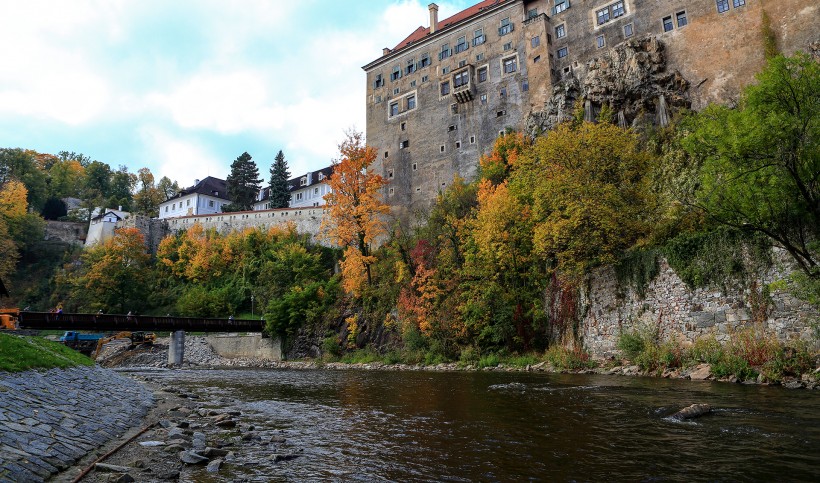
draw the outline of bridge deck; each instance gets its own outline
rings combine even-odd
[[[204,332],[261,332],[264,328],[265,320],[237,320],[206,318],[141,316],[110,314],[74,314],[64,313],[60,314],[44,312],[20,312],[18,319],[19,329],[54,330],[124,331],[179,331],[177,330]]]

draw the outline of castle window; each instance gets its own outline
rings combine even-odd
[[[682,12],[677,12],[676,15],[677,27],[680,28],[688,24],[687,19],[686,12],[684,11],[680,11]]]
[[[415,171],[417,170],[417,165],[418,164],[414,163],[412,165],[412,170]]]
[[[508,51],[512,49],[512,42],[508,42],[503,45],[503,49],[504,51]]]
[[[382,101],[382,96],[378,95],[380,96],[375,96],[374,103],[377,104],[381,103]]]
[[[499,94],[501,98],[506,97],[507,93],[507,89],[505,88],[501,88]]]
[[[166,204],[165,209],[166,214],[169,210],[169,208]]]
[[[610,19],[610,11],[609,6],[605,8],[597,11],[597,25],[601,25],[609,21]]]
[[[186,201],[186,206],[190,206],[190,204],[191,200],[189,199],[187,200]]]
[[[461,142],[459,141],[458,140],[455,144],[456,149],[460,149],[461,147]]]
[[[445,81],[441,83],[440,88],[440,92],[441,96],[445,96],[449,94],[450,92],[450,85],[449,81]]]
[[[388,178],[391,179],[394,177],[394,171],[393,169],[389,169],[388,172]]]
[[[407,97],[407,110],[412,110],[416,108],[416,97],[413,95]]]
[[[405,149],[409,147],[409,140],[405,140],[400,143],[400,149]]]
[[[524,92],[528,91],[529,87],[528,80],[524,80],[522,83],[522,91]]]
[[[509,34],[514,30],[514,26],[510,21],[510,17],[508,17],[501,20],[501,23],[498,32],[499,36],[503,36]]]
[[[407,64],[405,70],[405,74],[409,75],[410,74],[416,71],[416,65],[415,60],[414,58],[410,58],[407,62]]]
[[[624,25],[623,30],[625,39],[626,38],[631,37],[633,34],[633,24],[629,23],[631,24]]]
[[[468,61],[465,60],[461,60],[459,63],[459,68],[466,66],[466,62]]]
[[[390,104],[390,108],[389,112],[390,118],[399,114],[399,107],[398,102],[394,102]]]
[[[441,46],[441,50],[439,54],[439,60],[442,60],[451,56],[452,54],[452,49],[450,49],[449,44],[450,43],[445,43]]]
[[[388,190],[390,196],[393,196],[394,194],[394,188],[390,187],[392,188],[389,188],[389,192]]]
[[[389,157],[389,153],[390,152],[386,151],[384,153],[384,158],[388,158]]]
[[[619,1],[611,6],[612,18],[617,18],[624,15],[625,13],[624,1]]]
[[[488,68],[485,66],[478,69],[478,82],[481,83],[486,81],[487,80]]]
[[[517,71],[517,57],[511,57],[503,60],[503,73],[508,74],[513,73]]]
[[[422,83],[424,83],[428,81],[430,76],[426,75],[422,77]]]
[[[374,88],[376,88],[384,86],[384,79],[382,75],[383,74],[377,74],[375,78],[374,84]]]
[[[476,140],[475,136],[471,136],[470,139],[470,144],[475,144]]]
[[[535,8],[527,11],[527,19],[531,19],[536,17],[538,16],[538,12],[537,8]]]
[[[401,130],[404,131],[406,130],[406,122],[402,122],[400,125]]]
[[[534,48],[538,47],[540,44],[540,36],[536,36],[531,38],[531,47]]]
[[[541,57],[540,55],[537,56],[533,58],[533,63],[538,63],[540,61]]]
[[[745,5],[745,0],[733,0],[733,7],[736,8],[740,7]]]
[[[416,79],[415,81],[414,79],[412,82],[411,80],[410,86],[412,87],[416,87],[417,83]]]
[[[565,24],[562,24],[555,27],[556,38],[562,38],[566,36],[566,28]]]
[[[562,58],[566,57],[568,54],[568,47],[563,47],[557,50],[557,58],[561,59]]]
[[[596,44],[598,49],[605,47],[606,43],[605,44],[605,39],[604,35],[598,35],[596,39]]]
[[[451,113],[453,114],[457,114],[458,112],[458,103],[454,103],[450,105],[451,109]]]
[[[483,44],[486,40],[486,38],[483,32],[483,28],[479,28],[474,31],[473,46],[477,46]]]
[[[428,66],[432,64],[430,58],[429,53],[423,53],[421,57],[419,64],[419,68],[423,68]]]
[[[445,153],[445,145],[440,145],[440,153]]]
[[[483,60],[484,58],[484,54],[482,53],[476,55],[476,61],[479,62]]]
[[[480,100],[481,104],[486,104],[487,102],[487,95],[485,94],[481,94],[480,96]]]
[[[466,36],[462,36],[457,39],[457,43],[455,47],[455,53],[459,53],[463,52],[467,50],[469,46],[469,44],[466,39]]]
[[[454,75],[453,78],[453,84],[454,88],[456,88],[470,84],[469,83],[469,71],[465,70]]]
[[[723,13],[729,10],[729,0],[716,0],[717,9],[718,13]]]
[[[671,16],[668,16],[663,18],[663,30],[664,32],[668,32],[674,29],[673,21]]]
[[[456,130],[456,126],[455,125],[451,125],[449,126],[448,127],[448,132],[452,132]]]
[[[570,7],[570,3],[569,0],[555,0],[555,2],[554,6],[552,10],[553,15],[555,15],[559,13],[564,11]]]
[[[391,74],[391,81],[395,81],[401,78],[401,67],[397,65],[398,66],[394,66],[394,67]]]
[[[450,71],[450,67],[448,66],[442,68],[442,74],[445,75],[449,73]]]
[[[393,93],[394,95],[398,95],[400,92],[400,88],[397,87],[393,89]]]

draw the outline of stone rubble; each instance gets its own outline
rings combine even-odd
[[[140,424],[154,402],[151,392],[141,385],[126,377],[109,370],[96,367],[78,367],[67,369],[54,369],[46,371],[29,371],[18,374],[0,372],[0,481],[43,481],[109,441],[120,437],[129,429]]]

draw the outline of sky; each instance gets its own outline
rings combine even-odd
[[[117,168],[124,165],[132,172],[147,166],[158,180],[165,175],[185,186],[208,175],[225,179],[233,161],[245,151],[251,154],[264,180],[269,179],[269,168],[279,150],[283,151],[293,177],[328,166],[337,155],[338,146],[349,129],[365,131],[365,74],[361,67],[381,56],[382,47],[393,47],[419,26],[429,26],[428,1],[350,0],[0,0],[0,147],[31,149],[41,153],[78,152]],[[441,20],[475,3],[469,0],[437,1]]]

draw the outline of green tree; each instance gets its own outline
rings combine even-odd
[[[134,204],[134,212],[153,217],[158,216],[159,205],[166,199],[160,189],[154,184],[154,176],[148,168],[141,168],[138,172],[138,192],[133,196]]]
[[[820,279],[818,240],[820,235],[820,64],[805,54],[799,53],[792,57],[777,56],[770,60],[766,69],[757,76],[757,83],[745,89],[738,108],[711,106],[693,118],[689,125],[691,132],[684,140],[684,145],[689,152],[703,160],[700,176],[701,184],[696,194],[696,206],[717,222],[741,229],[763,233],[788,252],[807,277]]]
[[[157,188],[162,196],[162,201],[166,201],[180,191],[180,187],[176,181],[171,181],[167,176],[163,176],[157,184]]]
[[[261,185],[258,169],[250,154],[244,151],[231,165],[231,172],[227,179],[228,196],[232,203],[223,211],[246,211],[251,210]]]
[[[82,190],[82,207],[87,210],[87,219],[89,222],[95,208],[104,204],[111,192],[111,179],[112,173],[109,165],[98,161],[93,161],[85,168],[85,183]]]
[[[111,173],[110,191],[109,196],[105,204],[111,208],[117,208],[121,206],[124,211],[132,211],[133,207],[133,192],[138,180],[138,176],[133,173],[129,173],[127,166],[121,165],[118,170]]]
[[[17,148],[0,148],[0,186],[9,181],[18,180],[26,186],[28,204],[34,209],[38,211],[42,209],[48,196],[47,191],[47,174],[39,168],[35,158],[36,152]]]
[[[288,183],[290,175],[287,162],[281,149],[276,156],[270,170],[270,198],[271,208],[288,208],[290,200],[290,193]]]

